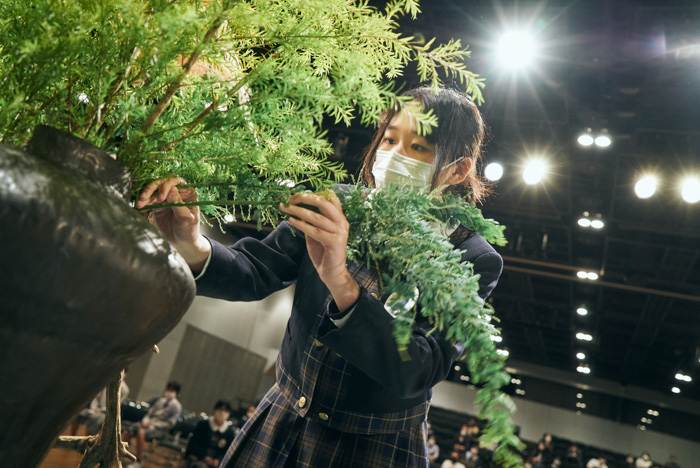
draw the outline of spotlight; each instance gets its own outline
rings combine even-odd
[[[592,341],[592,335],[580,332],[579,331],[576,335],[576,338],[583,341]]]
[[[234,221],[234,218],[232,214],[228,213],[225,215],[224,216],[224,221],[228,223],[230,223]]]
[[[490,338],[493,342],[499,343],[502,342],[502,337],[499,335],[491,335]]]
[[[520,395],[525,395],[525,390],[521,389],[516,389],[516,391],[515,392]]]
[[[580,352],[576,354],[577,359],[582,360],[586,358],[586,357],[585,353],[581,352]]]
[[[579,218],[578,222],[577,222],[579,226],[583,227],[587,227],[586,228],[591,226],[591,220],[587,218]]]
[[[646,175],[637,181],[634,188],[635,193],[639,199],[645,199],[649,198],[655,194],[657,186],[657,180],[655,176],[651,175]]]
[[[676,387],[672,387],[671,391],[674,393],[679,394],[681,392],[680,388]]]
[[[685,375],[679,372],[675,376],[676,379],[679,380],[687,382],[691,382],[692,380],[692,379],[689,375]]]
[[[682,182],[681,191],[681,195],[684,201],[692,204],[697,203],[700,199],[700,180],[696,177],[686,177]]]
[[[640,424],[640,425],[637,426],[638,429],[643,431],[646,430],[646,426]]]
[[[503,175],[504,170],[502,165],[498,163],[491,163],[486,166],[484,172],[484,176],[490,181],[495,181],[500,180]]]
[[[461,367],[460,366],[456,364],[454,367],[455,372],[456,371],[460,371],[461,369]]]
[[[513,378],[512,377],[511,382],[515,385],[520,385],[521,383],[521,381],[519,379]]]
[[[582,279],[586,279],[587,277],[587,273],[584,271],[578,271],[576,276]]]
[[[533,61],[536,50],[536,46],[532,36],[524,32],[513,31],[504,34],[499,41],[498,46],[498,56],[500,64],[505,68],[514,70],[527,67]]]
[[[523,172],[523,178],[527,185],[532,185],[536,184],[542,180],[547,171],[547,166],[545,162],[541,159],[533,159],[527,163]]]
[[[579,307],[576,312],[577,312],[578,315],[584,316],[588,314],[588,310],[585,307],[581,306],[583,307]]]
[[[604,222],[600,219],[593,219],[595,220],[591,221],[591,227],[595,229],[602,229],[604,226]]]
[[[509,356],[509,351],[500,349],[498,349],[496,353],[502,356],[506,356],[505,357]]]
[[[576,395],[578,399],[582,399],[583,398],[583,394],[581,393],[577,393],[577,395]]]
[[[594,141],[596,145],[603,148],[611,145],[612,141],[608,136],[604,135],[599,135],[601,136],[596,137]]]
[[[599,278],[599,275],[593,272],[588,272],[586,276],[587,278],[587,279],[595,281],[596,280]]]
[[[577,367],[577,371],[581,373],[588,374],[591,372],[590,368],[586,365],[581,365]]]
[[[585,133],[585,134],[580,135],[577,140],[580,145],[584,146],[589,146],[593,144],[594,142],[594,138],[589,133]]]

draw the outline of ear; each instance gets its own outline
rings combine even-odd
[[[461,183],[465,180],[469,173],[471,169],[472,165],[472,160],[466,158],[448,167],[443,175],[442,173],[443,181],[441,185],[455,185]]]

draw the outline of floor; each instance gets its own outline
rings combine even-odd
[[[142,464],[142,468],[184,468],[184,462],[181,458],[179,453],[173,450],[150,443],[147,443],[144,453],[145,455]],[[76,452],[56,449],[52,449],[39,467],[40,468],[78,468],[83,456]],[[79,426],[76,435],[86,435],[88,430],[83,426]],[[132,445],[131,453],[135,451]],[[68,434],[67,429],[64,434]]]

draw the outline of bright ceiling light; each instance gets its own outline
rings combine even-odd
[[[577,140],[580,145],[585,146],[589,146],[593,144],[594,143],[594,139],[590,134],[586,133],[581,135],[580,135]]]
[[[590,227],[591,225],[591,220],[587,218],[579,218],[578,222],[577,222],[579,226],[584,227]]]
[[[581,373],[588,374],[591,372],[590,368],[585,365],[581,365],[577,367],[577,371]]]
[[[578,399],[582,399],[583,398],[583,394],[581,393],[577,393],[577,395],[576,395]]]
[[[496,353],[502,356],[509,356],[509,351],[500,349],[498,349]]]
[[[520,395],[525,395],[525,390],[521,389],[516,389],[516,391],[515,392]]]
[[[649,409],[647,412],[648,415],[653,416],[659,416],[659,412],[652,409]]]
[[[583,271],[578,271],[576,276],[582,279],[586,279],[587,277],[587,272]]]
[[[536,52],[536,45],[532,36],[524,32],[516,31],[512,31],[502,35],[498,44],[498,58],[501,65],[505,68],[514,70],[526,67],[533,62]]]
[[[599,275],[593,272],[588,272],[586,275],[587,279],[595,281],[596,280],[599,278]]]
[[[232,214],[228,213],[225,215],[224,216],[224,221],[228,223],[230,223],[234,221],[234,218]]]
[[[611,145],[612,141],[608,136],[604,135],[599,135],[601,136],[596,137],[594,141],[597,146],[602,147],[607,147]]]
[[[681,195],[684,201],[688,203],[697,203],[700,199],[700,180],[696,177],[687,177],[682,181],[681,190]]]
[[[502,337],[498,335],[491,335],[490,338],[493,341],[498,343],[502,342]]]
[[[637,425],[638,429],[643,431],[646,430],[646,426],[642,425],[638,425],[638,427]]]
[[[511,383],[512,383],[516,385],[520,385],[521,383],[521,381],[519,379],[513,378],[511,379]]]
[[[595,229],[601,229],[604,227],[604,223],[603,221],[599,219],[594,219],[596,220],[591,221],[591,227]]]
[[[680,388],[676,387],[672,387],[672,392],[677,394],[681,392]]]
[[[586,358],[586,357],[585,353],[581,352],[580,352],[576,354],[577,359],[582,360]]]
[[[579,331],[576,335],[576,338],[583,341],[592,341],[592,335],[580,332]]]
[[[649,198],[655,194],[657,187],[657,178],[652,175],[646,175],[637,181],[634,188],[635,193],[639,199],[645,199]]]
[[[495,181],[500,180],[503,175],[504,170],[502,165],[494,162],[487,165],[484,171],[484,176],[490,181]]]
[[[547,171],[547,166],[545,162],[541,159],[532,159],[527,163],[523,172],[523,178],[527,185],[533,185],[538,183],[542,180],[545,175]]]
[[[679,380],[687,382],[691,382],[692,380],[692,379],[689,375],[685,375],[679,372],[675,376],[676,379]]]
[[[577,312],[578,315],[584,316],[588,314],[588,310],[584,307],[579,307],[576,312]]]

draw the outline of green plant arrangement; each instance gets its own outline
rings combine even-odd
[[[307,187],[317,191],[327,189],[347,177],[341,165],[324,159],[333,151],[320,126],[325,115],[347,124],[356,119],[367,126],[375,122],[383,110],[402,101],[392,80],[401,76],[409,63],[415,63],[421,81],[439,86],[441,73],[457,81],[480,104],[482,80],[465,68],[463,61],[470,53],[457,39],[441,46],[400,35],[398,19],[404,16],[414,17],[420,12],[417,0],[390,0],[382,10],[369,5],[367,0],[37,0],[7,0],[0,3],[0,143],[18,146],[26,144],[36,126],[43,123],[71,133],[112,154],[132,175],[132,197],[153,180],[176,173],[198,189],[202,211],[216,218],[238,213],[261,224],[280,221],[279,203]],[[478,296],[478,278],[446,239],[430,227],[430,222],[462,223],[496,244],[503,243],[502,226],[483,218],[479,210],[455,196],[429,196],[396,186],[368,197],[360,186],[348,194],[343,208],[352,228],[348,255],[376,266],[391,258],[382,278],[384,291],[394,292],[396,305],[414,298],[416,288],[423,315],[451,340],[467,346],[466,361],[475,383],[482,385],[477,398],[487,425],[483,441],[499,443],[495,456],[506,467],[523,463],[513,449],[521,448],[509,416],[515,408],[510,398],[499,390],[510,381],[490,336],[498,332],[491,323],[492,311]],[[395,334],[399,348],[406,343],[416,312],[414,308],[397,313]],[[432,114],[415,113],[421,131],[427,131],[438,123]]]

